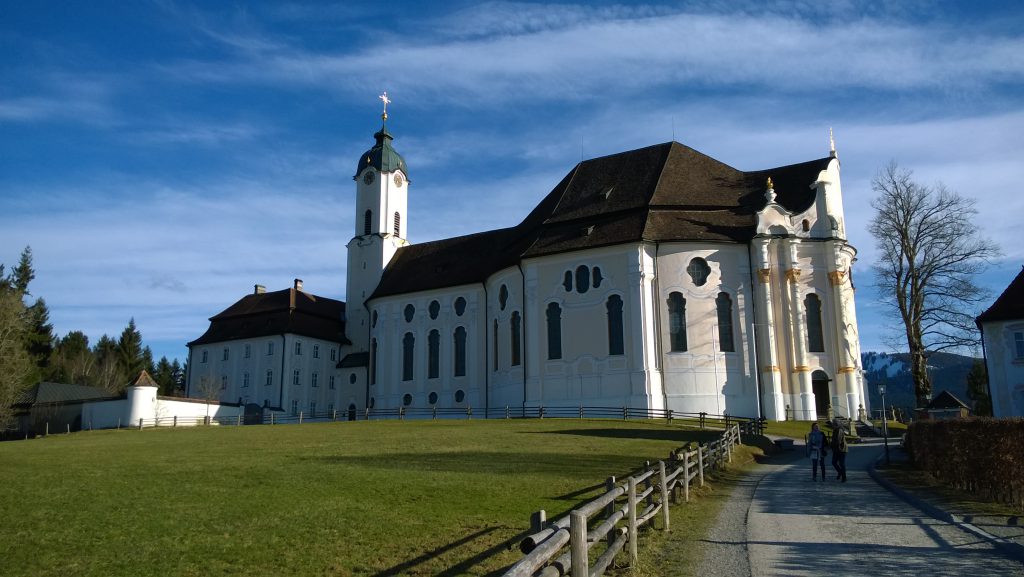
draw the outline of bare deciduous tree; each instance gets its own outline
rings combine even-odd
[[[933,187],[921,185],[912,179],[912,172],[892,161],[874,177],[872,187],[879,195],[871,204],[877,212],[869,227],[880,253],[874,268],[876,283],[892,315],[902,322],[911,361],[911,369],[918,406],[924,406],[932,390],[927,375],[927,357],[931,352],[974,346],[980,340],[974,322],[975,308],[988,297],[988,292],[975,283],[975,278],[1000,252],[996,244],[980,235],[974,220],[977,214],[973,199],[962,197],[940,183]]]

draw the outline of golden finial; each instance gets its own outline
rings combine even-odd
[[[773,182],[770,176],[767,179],[767,188],[768,190],[772,190],[774,188],[773,183]]]
[[[378,97],[383,103],[384,107],[382,115],[382,120],[386,121],[388,117],[387,112],[387,105],[391,103],[391,100],[388,98],[386,90],[383,94]]]

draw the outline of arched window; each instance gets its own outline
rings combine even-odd
[[[430,331],[428,335],[428,378],[439,378],[439,352],[440,340],[439,331],[435,329]]]
[[[620,296],[616,295],[610,295],[606,303],[607,315],[609,355],[624,355],[623,323],[623,302]]]
[[[497,319],[493,319],[493,329],[492,333],[493,343],[492,349],[493,365],[493,371],[497,372],[498,368],[498,323]]]
[[[462,297],[458,297],[454,302],[454,309],[457,315],[461,316],[464,314],[467,304],[466,300]]]
[[[394,235],[400,237],[400,229],[401,217],[399,212],[394,212]]]
[[[572,291],[573,285],[573,275],[571,271],[566,271],[564,274],[563,286],[566,292]]]
[[[415,307],[411,304],[407,304],[404,310],[404,317],[407,322],[411,322],[415,315]]]
[[[367,209],[364,214],[364,235],[368,235],[371,234],[372,214],[371,210]]]
[[[576,286],[578,293],[582,294],[588,292],[590,285],[590,271],[588,267],[583,265],[577,267],[575,274]]]
[[[720,292],[716,300],[716,304],[719,328],[719,350],[722,352],[735,352],[735,347],[733,335],[732,310],[732,306],[731,297],[726,292]]]
[[[436,320],[439,314],[440,306],[439,302],[437,300],[433,300],[429,305],[428,309],[429,315],[431,320]]]
[[[403,381],[409,381],[413,379],[414,369],[414,354],[415,336],[410,332],[406,332],[403,338]]]
[[[511,344],[511,366],[519,366],[521,362],[521,345],[520,341],[521,329],[521,317],[520,312],[516,311],[512,313],[510,320]]]
[[[500,288],[499,293],[499,304],[500,310],[504,311],[508,300],[509,294],[507,286],[503,284]]]
[[[670,350],[673,352],[682,352],[687,351],[686,324],[686,302],[681,293],[677,292],[671,292],[668,299],[670,342]]]
[[[378,344],[375,338],[371,342],[370,374],[370,385],[376,385],[377,363],[377,356]]]
[[[454,331],[455,358],[454,377],[465,376],[466,372],[466,342],[467,332],[464,327],[460,326]]]
[[[699,257],[691,260],[687,267],[687,272],[690,276],[695,286],[703,286],[707,281],[707,279],[711,271],[710,267],[704,259]]]
[[[592,270],[592,284],[594,288],[599,288],[603,280],[603,276],[599,267],[594,267]]]
[[[809,352],[824,352],[824,343],[822,326],[821,307],[820,299],[815,294],[808,294],[805,299],[806,321],[808,348]]]
[[[551,303],[547,306],[546,317],[547,315],[548,357],[549,360],[556,360],[562,358],[561,336],[561,307],[556,303]]]

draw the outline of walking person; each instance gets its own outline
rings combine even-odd
[[[848,451],[848,447],[845,434],[842,427],[837,424],[832,430],[831,446],[833,455],[832,460],[832,464],[837,473],[836,479],[842,482],[847,482],[846,465],[846,456]]]
[[[807,447],[808,455],[811,459],[812,473],[812,481],[816,481],[818,469],[820,468],[822,481],[825,481],[826,477],[825,469],[826,439],[824,434],[820,429],[818,423],[812,423],[811,431],[807,439]]]

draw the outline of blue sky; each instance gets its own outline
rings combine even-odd
[[[353,171],[379,125],[381,90],[391,97],[389,128],[411,171],[410,240],[418,242],[515,224],[580,160],[675,139],[744,171],[821,158],[828,153],[828,128],[836,131],[850,239],[858,248],[858,308],[864,350],[887,350],[879,300],[868,282],[875,249],[865,230],[872,216],[870,178],[893,158],[927,184],[939,181],[978,201],[979,224],[1006,254],[983,279],[998,294],[1024,263],[1024,248],[1015,233],[1024,210],[1024,9],[976,2],[695,2],[639,4],[589,3],[376,3],[20,2],[0,0],[0,262],[14,265],[23,246],[32,245],[37,274],[32,293],[47,299],[57,334],[79,329],[91,336],[117,335],[132,316],[157,356],[186,358],[185,343],[203,333],[211,317],[261,283],[271,290],[286,288],[298,276],[313,293],[344,300],[345,245],[353,233]]]

